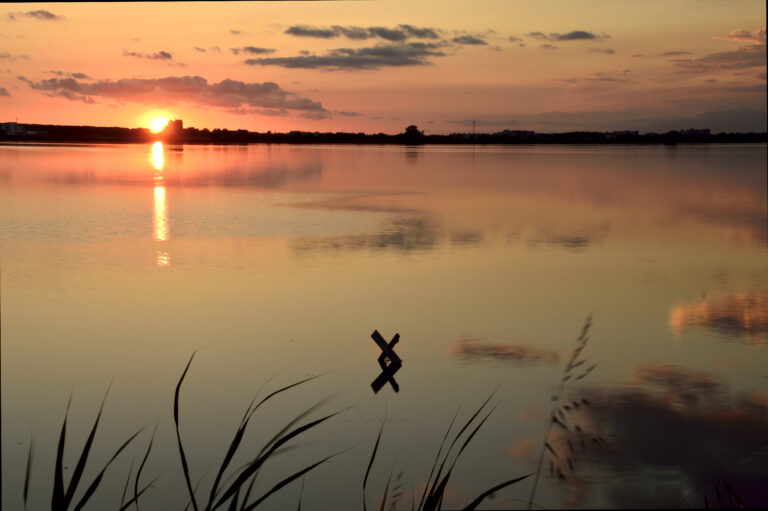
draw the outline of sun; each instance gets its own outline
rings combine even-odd
[[[154,133],[158,133],[162,131],[166,126],[169,122],[167,118],[161,117],[156,117],[151,121],[150,126],[150,130]]]

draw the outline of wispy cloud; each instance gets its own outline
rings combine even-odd
[[[193,48],[194,50],[199,52],[204,53],[208,51],[216,52],[217,53],[221,53],[221,48],[218,46],[211,46],[211,47],[207,49],[202,47],[197,46]]]
[[[355,40],[363,40],[371,38],[380,38],[392,42],[403,42],[410,38],[425,39],[438,39],[439,35],[435,29],[423,27],[416,27],[405,24],[401,24],[396,27],[391,28],[376,26],[372,27],[342,26],[336,25],[329,27],[319,27],[307,25],[295,25],[288,28],[285,34],[301,37],[328,39],[339,37],[344,37]]]
[[[14,21],[23,18],[30,18],[39,20],[44,21],[60,21],[64,19],[63,17],[46,10],[33,10],[35,11],[20,12],[8,13],[7,18]]]
[[[7,61],[30,60],[30,56],[21,54],[17,55],[13,55],[9,53],[5,52],[1,52],[3,53],[0,53],[0,60]]]
[[[552,41],[563,41],[586,40],[594,40],[598,41],[610,38],[610,35],[605,33],[599,35],[594,33],[582,30],[575,30],[565,33],[552,33],[546,34],[539,31],[527,33],[527,35],[536,39]]]
[[[461,36],[453,37],[452,41],[459,44],[470,45],[487,45],[488,43],[484,40],[478,37],[470,35],[465,35]]]
[[[173,57],[171,53],[165,51],[161,51],[151,54],[142,53],[136,52],[130,52],[124,49],[123,52],[123,56],[141,58],[153,60],[171,60]]]
[[[538,47],[541,49],[552,50],[557,50],[558,48],[559,47],[549,44],[542,44]]]
[[[0,96],[5,97],[9,97],[11,96],[7,89],[0,87]]]
[[[132,78],[116,80],[102,80],[92,83],[85,83],[72,78],[56,78],[33,81],[23,77],[18,77],[32,88],[48,95],[64,97],[71,100],[94,102],[94,98],[101,98],[145,104],[172,104],[182,102],[195,105],[228,109],[247,108],[256,108],[292,111],[305,116],[329,116],[330,112],[324,109],[322,104],[283,89],[274,82],[252,83],[226,79],[218,83],[209,83],[205,78],[198,76],[169,77],[157,79]]]
[[[46,74],[52,74],[56,76],[65,77],[69,77],[79,79],[91,79],[91,77],[84,73],[79,72],[71,73],[56,70],[45,71]]]
[[[597,53],[604,54],[613,54],[617,53],[613,49],[609,48],[593,48],[595,47],[587,49],[588,53],[592,53],[593,54]]]
[[[691,55],[692,53],[688,51],[669,51],[661,54],[662,57],[678,56],[685,55]]]
[[[766,45],[766,27],[749,32],[744,30],[732,30],[728,36],[714,36],[713,39],[720,40],[726,40],[736,42],[749,42],[761,45]]]
[[[438,49],[442,46],[434,43],[411,42],[400,44],[382,44],[377,46],[354,49],[342,48],[332,50],[321,56],[311,55],[293,57],[249,59],[244,62],[249,65],[271,65],[289,68],[338,70],[373,70],[385,67],[418,66],[431,64],[429,57],[445,56],[443,52]]]
[[[716,53],[695,59],[672,59],[671,61],[680,72],[705,73],[723,70],[737,70],[762,67],[766,68],[766,45],[753,45],[739,48],[733,51]]]
[[[238,55],[242,52],[253,55],[274,53],[277,50],[270,48],[266,48],[251,46],[243,46],[245,47],[234,48],[230,48],[230,50],[233,54]]]
[[[229,33],[232,35],[236,35],[237,36],[242,35],[246,35],[246,32],[240,30],[234,29],[229,29]]]
[[[511,36],[507,39],[511,42],[522,42],[523,40],[523,39],[518,37],[512,36]]]

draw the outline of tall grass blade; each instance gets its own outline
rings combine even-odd
[[[140,490],[137,495],[136,495],[120,507],[118,511],[126,511],[130,505],[137,501],[140,496],[151,487],[156,482],[159,476],[157,476]]]
[[[62,502],[64,509],[67,509],[73,498],[78,485],[83,474],[89,453],[93,443],[105,402],[111,383],[106,391],[94,423],[82,451],[72,475],[70,482]],[[101,474],[96,478],[100,483]]]
[[[339,414],[341,412],[336,412],[301,426],[289,432],[275,441],[265,453],[257,457],[235,480],[223,494],[211,509],[215,509],[221,506],[225,502],[256,472],[279,447],[293,438],[317,426],[323,422]]]
[[[496,486],[484,492],[473,501],[469,505],[464,508],[464,511],[470,511],[475,509],[485,498],[494,493],[506,487],[516,483],[525,479],[531,476],[533,474],[529,474],[507,481]]]
[[[305,479],[302,479],[302,483],[299,495],[299,499],[297,509],[297,511],[301,511],[301,506],[304,488],[305,483]]]
[[[431,480],[440,458],[440,455],[447,441],[448,436],[458,415],[459,410],[458,407],[451,421],[442,441],[436,457],[425,485],[425,488],[419,503],[418,509],[421,509],[428,491]]]
[[[58,444],[54,470],[54,482],[51,507],[53,511],[67,508],[63,504],[64,497],[63,468],[63,455],[66,433],[66,427],[69,409],[71,404],[72,394],[70,394],[66,409]]]
[[[84,495],[75,507],[75,511],[79,511],[86,504],[98,487],[107,469],[122,451],[143,431],[144,427],[142,427],[120,446],[115,453],[105,465],[91,484],[86,491]]]
[[[439,509],[439,502],[442,498],[442,492],[447,484],[447,478],[437,485],[441,475],[450,454],[460,437],[467,429],[478,415],[487,405],[498,390],[498,386],[486,400],[470,418],[465,424],[454,438],[441,463],[432,486],[429,491],[428,496],[424,503],[424,509]],[[461,449],[466,448],[467,441]],[[476,433],[477,428],[470,437]],[[480,424],[485,421],[485,418]],[[438,489],[442,487],[443,490]]]
[[[383,421],[374,446],[371,457],[368,464],[363,483],[363,497],[364,511],[367,511],[366,501],[365,494],[367,482],[371,469],[375,459],[380,441],[382,435],[386,417],[385,417]]]
[[[136,506],[137,511],[139,511],[138,500],[138,489],[140,477],[146,462],[148,458],[152,448],[155,435],[158,427],[158,423],[156,423],[152,433],[148,447],[137,472],[136,477],[134,483],[134,494]]]
[[[132,461],[131,465],[124,487],[121,497],[120,503],[121,507],[125,502],[125,498],[127,494],[127,490],[130,482],[131,476],[133,473],[133,469],[135,465],[135,457]]]
[[[176,386],[174,397],[174,419],[179,451],[182,465],[183,472],[193,508],[195,511],[199,511],[191,481],[188,465],[182,444],[179,428],[179,396],[182,383],[187,373],[196,352],[193,352]]]
[[[31,470],[34,452],[34,444],[35,446],[34,438],[30,438],[30,443],[26,467],[24,484],[23,489],[23,498],[25,511],[27,506],[29,485],[30,481]]]
[[[317,375],[299,381],[276,390],[271,393],[264,398],[255,406],[252,406],[257,397],[252,400],[248,407],[228,449],[224,459],[220,467],[211,490],[207,507],[206,509],[210,509],[219,491],[219,487],[222,478],[226,470],[240,445],[249,421],[257,409],[271,398],[294,387],[310,381],[323,375]],[[261,392],[261,387],[256,395]],[[267,384],[268,379],[262,387]]]
[[[256,501],[245,508],[245,511],[251,511],[255,508],[270,496],[303,475],[325,462],[341,453],[333,454],[299,471],[281,481]]]

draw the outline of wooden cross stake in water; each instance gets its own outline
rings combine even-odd
[[[395,392],[399,392],[399,386],[395,380],[394,375],[402,366],[402,361],[392,348],[399,342],[399,336],[398,332],[388,344],[376,329],[371,336],[382,351],[381,355],[378,358],[378,362],[383,372],[370,384],[376,394],[388,381],[390,383]],[[389,364],[385,363],[389,360]]]

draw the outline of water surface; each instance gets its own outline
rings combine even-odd
[[[705,495],[713,506],[725,481],[748,506],[766,505],[768,462],[768,224],[766,220],[766,146],[758,145],[647,147],[579,146],[475,147],[278,146],[0,145],[3,509],[20,509],[29,437],[36,439],[29,508],[42,510],[50,500],[56,444],[69,395],[73,394],[65,464],[72,468],[107,386],[112,382],[94,449],[90,478],[123,440],[143,425],[160,425],[143,478],[161,477],[140,501],[145,509],[183,508],[187,501],[172,421],[173,390],[190,355],[198,349],[181,393],[181,427],[194,479],[206,493],[248,402],[268,378],[267,391],[322,372],[320,378],[284,394],[259,411],[247,437],[241,463],[295,415],[331,395],[314,416],[346,410],[305,436],[299,448],[271,461],[257,489],[262,492],[287,475],[330,454],[344,452],[305,476],[302,502],[308,509],[361,508],[363,475],[383,418],[387,421],[368,485],[369,507],[378,507],[390,472],[400,476],[404,493],[397,508],[410,509],[412,493],[418,501],[444,432],[457,410],[461,425],[498,386],[491,404],[499,405],[461,456],[446,494],[445,508],[463,507],[486,488],[536,470],[549,422],[551,401],[587,316],[593,317],[582,368],[598,364],[588,376],[565,383],[567,402],[589,403],[569,411],[568,434],[556,426],[550,434],[566,481],[550,474],[548,453],[533,501],[544,507],[703,507]],[[148,430],[108,471],[93,508],[118,503],[133,457],[139,462],[149,440]],[[369,386],[380,372],[374,328],[388,340],[399,332],[398,394],[388,384],[376,395]],[[527,507],[533,478],[498,492],[485,508]],[[266,502],[266,509],[294,508],[300,495],[297,481]]]

